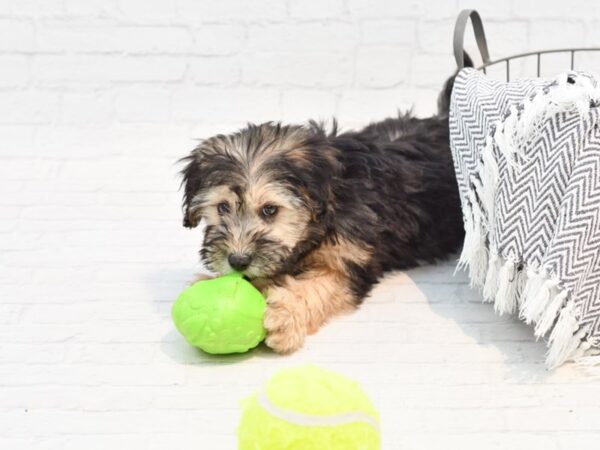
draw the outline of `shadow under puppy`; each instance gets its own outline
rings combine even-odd
[[[232,134],[215,136],[202,141],[185,160],[183,174],[185,227],[195,227],[203,220],[205,224],[201,258],[208,268],[220,275],[235,270],[241,272],[266,295],[268,306],[264,322],[268,333],[266,344],[281,353],[293,352],[302,346],[307,335],[314,333],[333,315],[357,308],[385,271],[409,268],[437,260],[457,250],[462,243],[464,232],[459,197],[449,145],[447,109],[451,78],[440,98],[440,113],[432,118],[418,119],[407,114],[372,124],[357,132],[327,132],[322,125],[312,122],[305,126],[270,123],[251,125]]]

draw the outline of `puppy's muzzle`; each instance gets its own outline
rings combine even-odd
[[[237,253],[233,253],[228,256],[228,260],[229,264],[234,270],[238,271],[242,271],[246,269],[250,264],[252,259],[250,255],[246,254]]]

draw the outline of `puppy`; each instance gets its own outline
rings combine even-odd
[[[232,134],[215,136],[202,141],[184,161],[183,177],[184,197],[184,226],[192,228],[204,221],[204,240],[200,251],[201,259],[209,269],[220,274],[239,270],[266,295],[268,306],[264,323],[268,333],[266,344],[279,353],[289,353],[301,348],[308,334],[315,333],[331,316],[357,308],[384,272],[408,268],[438,260],[457,250],[463,241],[463,225],[459,197],[449,145],[447,110],[448,98],[442,98],[440,115],[425,119],[417,119],[408,114],[374,123],[357,132],[338,133],[335,128],[328,133],[321,124],[287,125],[272,122],[248,126]]]

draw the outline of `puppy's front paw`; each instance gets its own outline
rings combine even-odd
[[[307,333],[306,325],[301,314],[294,310],[294,303],[288,304],[285,299],[277,298],[279,296],[271,292],[268,299],[268,306],[265,316],[264,325],[268,333],[265,343],[278,353],[287,354],[294,352],[303,346]]]
[[[299,349],[303,346],[307,333],[305,327],[301,326],[295,322],[293,318],[289,317],[289,313],[283,308],[268,308],[265,317],[265,327],[268,333],[265,341],[268,346],[278,353],[283,354],[289,354]]]

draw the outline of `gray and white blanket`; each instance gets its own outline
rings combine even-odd
[[[518,313],[523,320],[535,325],[535,336],[546,338],[548,343],[547,365],[554,367],[568,360],[576,360],[583,363],[598,363],[600,343],[600,121],[600,88],[594,76],[581,72],[569,72],[551,80],[536,79],[499,82],[474,69],[463,69],[457,76],[452,96],[450,115],[451,144],[465,221],[466,237],[459,265],[468,268],[472,284],[482,287],[484,300],[493,302],[498,313]]]

